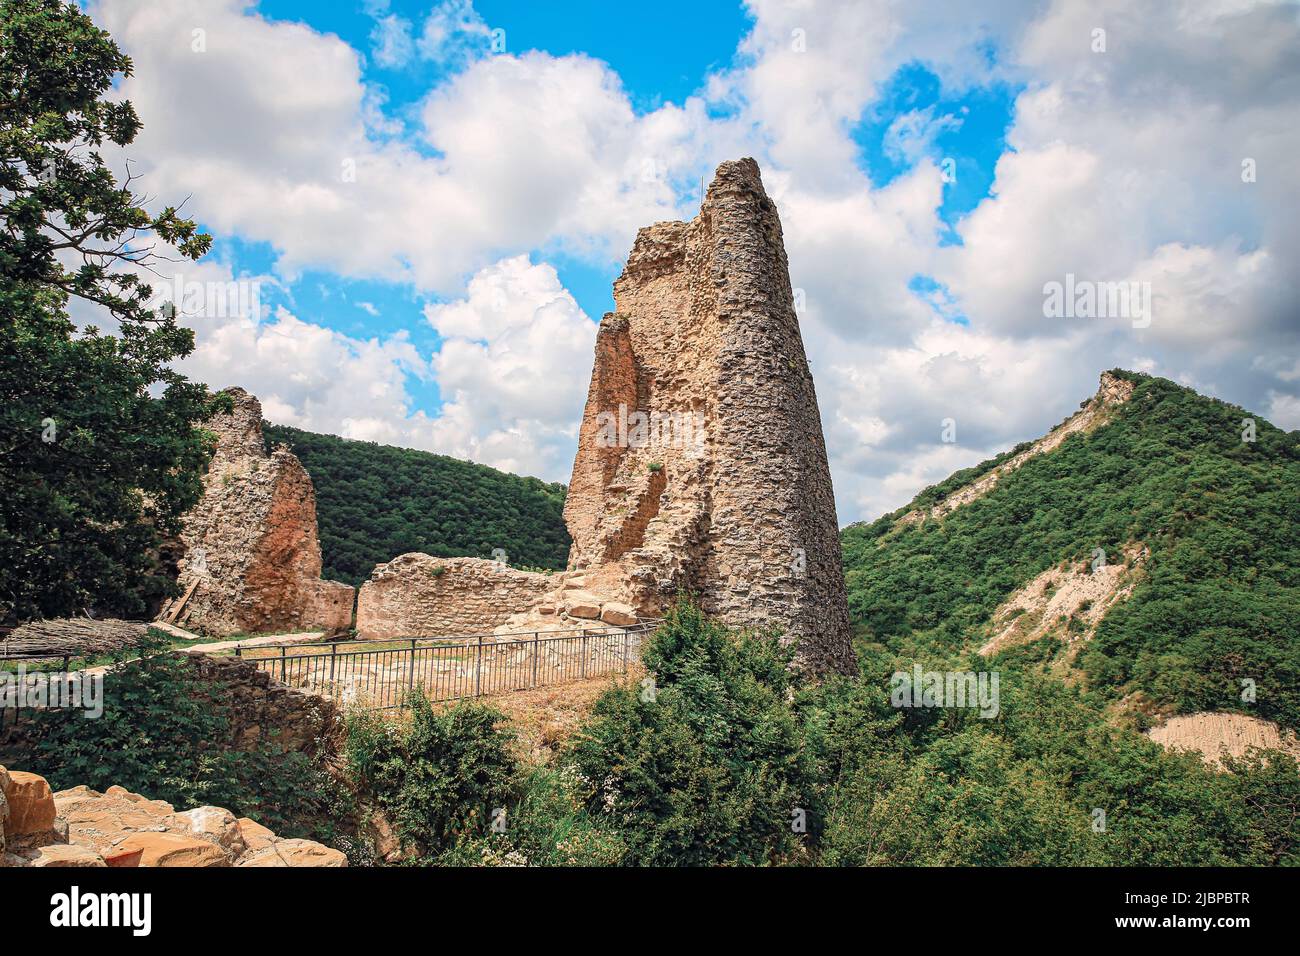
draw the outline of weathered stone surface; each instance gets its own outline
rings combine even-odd
[[[4,825],[7,840],[12,842],[19,838],[31,837],[49,831],[54,827],[57,813],[53,794],[44,778],[36,774],[19,771],[9,771],[4,795],[8,806],[8,817]]]
[[[602,606],[600,616],[601,621],[614,626],[625,627],[631,626],[637,623],[637,617],[633,608],[629,605],[613,602],[608,602]]]
[[[279,839],[271,830],[249,818],[238,818],[237,825],[240,835],[248,852],[259,850],[275,842]]]
[[[515,570],[503,563],[479,558],[436,558],[422,553],[407,553],[375,568],[370,579],[360,589],[357,611],[357,630],[360,637],[374,639],[484,633],[505,622],[511,613],[534,603],[555,584],[551,575]]]
[[[704,609],[737,626],[772,626],[798,642],[800,662],[813,670],[851,670],[853,659],[835,507],[813,382],[801,341],[777,210],[764,191],[756,162],[747,159],[720,165],[698,216],[689,223],[665,222],[641,229],[615,290],[616,311],[603,317],[598,334],[595,362],[564,514],[573,540],[569,568],[584,572],[584,588],[645,615],[658,614],[682,589],[697,595]]]
[[[234,858],[239,858],[247,849],[238,821],[230,811],[223,808],[206,806],[175,814],[176,820],[194,834],[214,842]]]
[[[151,799],[115,786],[102,793],[83,785],[48,796],[51,805],[58,815],[46,829],[54,838],[36,841],[9,831],[9,852],[0,855],[6,866],[229,866],[239,864],[252,853],[283,843],[291,844],[278,865],[347,865],[343,854],[307,840],[282,840],[269,830],[247,819],[238,821],[229,811],[218,807],[202,807],[180,813],[164,801]],[[9,774],[33,792],[49,793],[48,784],[35,774]],[[41,785],[36,787],[26,779],[31,777]],[[4,768],[0,768],[0,782],[5,778]],[[44,822],[44,814],[34,820]]]
[[[231,865],[231,856],[214,843],[202,838],[175,832],[135,832],[126,837],[115,847],[120,851],[143,851],[139,864],[143,867],[222,867]]]
[[[89,847],[72,844],[54,844],[37,849],[28,865],[32,867],[76,868],[104,868],[106,864],[102,856]]]
[[[328,848],[308,840],[291,839],[282,840],[246,855],[235,865],[243,867],[346,867],[346,857],[342,852]]]
[[[594,620],[601,617],[602,609],[602,598],[585,590],[569,590],[564,592],[564,607],[566,614],[572,617],[587,620]]]
[[[234,412],[217,416],[206,426],[219,436],[216,451],[204,481],[204,497],[186,518],[181,538],[185,552],[178,569],[182,596],[164,608],[161,617],[205,634],[223,636],[238,633],[323,629],[330,632],[346,630],[351,624],[354,589],[345,584],[322,580],[314,491],[311,479],[297,458],[283,445],[268,456],[263,449],[260,402],[241,388],[227,389],[234,402]]]
[[[799,662],[814,671],[854,669],[835,506],[814,387],[800,336],[777,211],[764,191],[757,164],[748,159],[721,164],[696,220],[655,224],[640,231],[615,289],[616,311],[605,316],[598,331],[593,372],[564,513],[573,540],[568,571],[558,576],[533,575],[479,559],[444,559],[409,553],[378,567],[358,597],[357,627],[361,636],[375,638],[629,627],[661,613],[681,591],[695,595],[705,610],[734,625],[777,629],[797,644]]]
[[[260,741],[288,751],[314,754],[324,747],[328,750],[343,726],[335,704],[329,699],[306,691],[284,686],[250,660],[194,654],[187,658],[203,680],[210,683],[212,694],[228,706],[229,738],[213,744],[244,751]]]

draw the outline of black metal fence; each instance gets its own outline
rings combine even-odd
[[[235,655],[250,661],[282,683],[331,698],[343,705],[368,709],[403,708],[410,693],[419,689],[430,701],[441,702],[517,691],[628,671],[640,658],[641,640],[657,626],[653,621],[626,628],[613,627],[529,632],[506,635],[477,635],[389,640],[361,640],[261,646],[235,649]]]

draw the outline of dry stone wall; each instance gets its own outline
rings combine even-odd
[[[207,427],[218,435],[217,449],[204,482],[204,497],[185,519],[182,540],[185,553],[179,565],[181,596],[162,609],[162,619],[208,635],[305,630],[341,631],[350,627],[355,591],[349,585],[320,579],[322,564],[317,529],[314,487],[308,474],[295,456],[282,446],[269,455],[263,449],[260,402],[241,388],[227,390],[235,405],[232,413],[215,416]]]
[[[236,657],[221,657],[195,652],[184,654],[183,659],[195,670],[194,692],[223,710],[229,724],[225,739],[207,741],[205,745],[216,750],[249,750],[261,743],[283,750],[313,755],[336,746],[343,726],[332,700],[279,683],[250,660]],[[0,713],[0,761],[15,765],[26,762],[36,742],[31,737],[32,724],[28,711],[11,709]]]
[[[378,639],[487,633],[502,624],[513,611],[533,604],[554,585],[553,575],[516,570],[500,562],[476,558],[436,558],[422,553],[408,553],[375,568],[370,579],[361,586],[358,600],[357,631],[361,638]]]

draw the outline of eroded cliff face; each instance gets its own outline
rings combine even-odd
[[[317,529],[314,489],[309,475],[295,456],[282,446],[269,455],[263,449],[260,402],[241,388],[227,390],[235,405],[232,414],[216,416],[207,426],[219,439],[206,479],[203,500],[186,516],[182,537],[185,553],[179,568],[180,597],[162,608],[161,619],[212,635],[319,629],[332,632],[346,629],[351,623],[354,589],[341,583],[320,580],[322,564]]]
[[[605,316],[598,332],[595,362],[564,514],[574,543],[569,568],[582,573],[586,589],[650,615],[661,612],[680,590],[697,595],[705,609],[735,626],[775,627],[798,642],[800,663],[814,670],[850,670],[853,662],[835,506],[814,387],[802,344],[777,210],[763,188],[757,163],[748,159],[721,164],[694,221],[658,223],[641,230],[614,290],[616,311]]]

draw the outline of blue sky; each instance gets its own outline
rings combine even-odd
[[[526,3],[501,0],[199,0],[143,7],[135,0],[83,0],[134,60],[135,73],[119,85],[145,123],[128,156],[158,201],[181,200],[216,238],[213,253],[184,274],[200,284],[239,281],[259,289],[260,313],[202,310],[192,316],[199,345],[182,370],[215,387],[239,383],[261,397],[268,418],[312,430],[432,450],[555,481],[568,479],[598,321],[639,226],[695,215],[700,184],[722,160],[754,155],[780,212],[806,347],[814,371],[842,522],[874,516],[903,504],[922,487],[1051,428],[1093,391],[1100,371],[1117,366],[1156,373],[1245,406],[1287,428],[1300,427],[1300,276],[1299,178],[1294,169],[1300,107],[1297,4],[1015,0],[979,5],[930,0]],[[1149,284],[1154,321],[1066,321],[1044,313],[1044,287],[1065,277]],[[945,420],[957,420],[956,442],[941,439]]]
[[[558,58],[578,54],[604,61],[616,74],[635,112],[643,115],[701,92],[709,74],[731,65],[754,20],[741,3],[672,1],[643,6],[581,0],[561,5],[479,0],[473,7],[490,29],[504,31],[503,40],[512,52],[543,51]],[[904,63],[883,85],[881,98],[852,125],[852,138],[860,149],[859,166],[874,186],[885,187],[923,160],[951,162],[955,180],[946,185],[939,213],[947,227],[942,242],[960,242],[953,225],[990,193],[996,161],[1007,148],[1005,138],[1017,89],[1010,84],[946,94],[938,76],[922,63]],[[409,319],[423,302],[440,298],[420,295],[411,285],[348,279],[329,272],[305,272],[283,291],[283,301],[315,321],[353,337],[385,336],[404,330],[418,348],[436,349],[441,339],[430,326]],[[431,4],[415,0],[326,4],[293,0],[261,0],[255,9],[268,20],[305,24],[318,32],[335,34],[359,51],[373,47],[377,18],[398,16],[416,28]],[[454,75],[456,65],[414,58],[400,65],[385,65],[372,56],[365,64],[365,79],[384,94],[386,114],[399,119],[408,118],[432,88]],[[622,268],[618,258],[593,259],[550,249],[540,256],[556,268],[561,282],[593,321],[613,308],[612,283]],[[238,272],[257,273],[273,269],[275,250],[267,243],[248,243],[218,234],[217,254]],[[416,407],[434,415],[441,406],[436,383],[407,376]],[[900,148],[890,129],[901,119],[920,113],[927,122]],[[910,288],[926,297],[942,287],[930,277],[917,275]],[[490,53],[491,35],[473,38],[475,48]],[[990,65],[996,63],[996,52],[986,50]],[[953,321],[966,322],[960,314],[948,313]]]
[[[699,90],[709,72],[728,64],[752,21],[741,3],[669,1],[641,5],[578,0],[557,8],[554,4],[480,0],[473,7],[492,29],[501,29],[511,51],[541,50],[558,57],[578,54],[606,61],[616,73],[637,113],[646,113],[668,103],[680,103]],[[262,0],[257,9],[269,19],[303,22],[320,31],[335,33],[359,50],[368,47],[376,24],[365,3],[320,4],[301,0]],[[417,60],[399,67],[387,67],[372,60],[367,65],[366,78],[386,91],[389,110],[396,116],[416,106],[432,87],[453,72],[447,65]],[[618,262],[591,262],[560,254],[549,258],[566,286],[588,315],[596,319],[613,307],[611,284],[622,268]],[[313,302],[322,321],[348,322],[353,333],[369,328],[340,301],[332,305],[318,299]],[[414,0],[395,0],[368,8],[418,23],[431,4]],[[402,292],[375,287],[365,294],[372,303]],[[479,48],[490,49],[490,37],[477,39]]]

